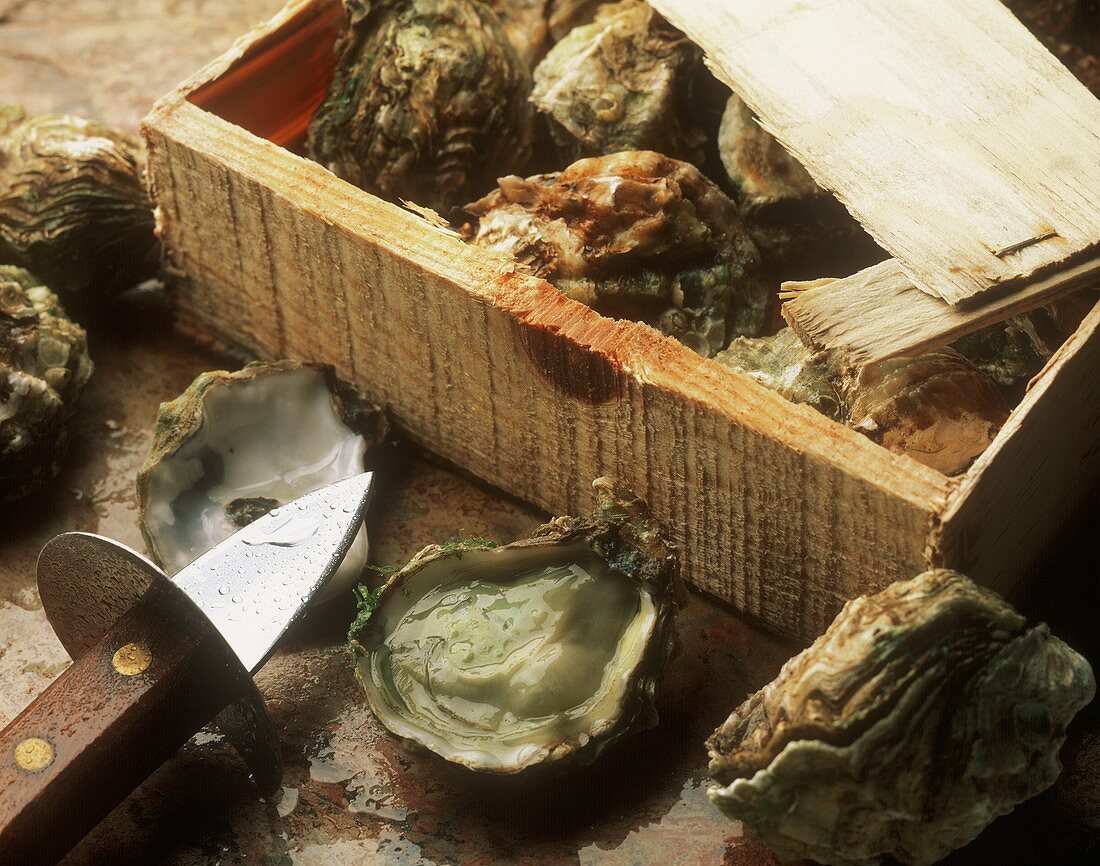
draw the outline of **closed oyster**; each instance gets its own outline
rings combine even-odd
[[[994,382],[955,350],[946,348],[916,356],[895,358],[844,373],[836,380],[837,388],[847,405],[847,423],[890,450],[910,457],[945,474],[951,475],[964,471],[989,445],[1008,417],[1008,409],[1004,397]]]
[[[783,859],[808,857],[826,864],[876,864],[886,855],[908,864],[931,864],[977,836],[993,819],[1053,784],[1060,770],[1057,756],[1068,722],[1095,694],[1095,679],[1087,662],[1041,625],[1027,630],[1024,619],[998,596],[954,572],[937,569],[848,603],[824,635],[785,665],[776,679],[743,703],[708,741],[711,774],[722,784],[708,789],[709,798],[731,817],[744,821]]]
[[[698,164],[702,161],[706,136],[691,114],[694,107],[693,84],[702,67],[702,51],[642,0],[624,0],[600,7],[592,23],[574,29],[551,49],[535,71],[531,101],[549,118],[552,134],[569,159],[633,150],[653,150]]]
[[[425,548],[392,577],[377,596],[364,592],[365,608],[349,635],[358,660],[357,672],[374,715],[391,732],[469,769],[507,775],[566,760],[587,763],[626,733],[655,724],[654,693],[674,645],[675,584],[679,569],[673,549],[641,501],[606,478],[595,481],[598,501],[594,515],[582,518],[560,517],[534,531],[530,537],[500,548],[482,539]]]
[[[161,405],[153,445],[137,479],[141,528],[151,557],[172,575],[248,523],[289,501],[314,490],[364,471],[364,456],[370,443],[350,426],[354,409],[339,395],[331,370],[289,361],[250,365],[236,372],[217,371],[201,374],[179,398]],[[367,538],[362,531],[321,597],[328,598],[351,588],[366,562]]]
[[[561,40],[574,28],[592,21],[596,12],[606,0],[550,0],[548,22],[552,38],[556,41]]]
[[[610,316],[647,322],[707,357],[722,349],[733,335],[757,335],[766,320],[770,294],[759,272],[757,252],[743,228],[735,204],[693,166],[650,151],[635,151],[579,160],[561,172],[500,179],[498,189],[465,208],[478,222],[462,228],[466,240],[510,255],[570,297]]]
[[[444,212],[488,186],[500,174],[524,168],[531,156],[535,113],[527,100],[531,86],[530,73],[510,43],[496,14],[479,0],[344,0],[349,25],[339,40],[337,69],[327,97],[310,122],[306,147],[309,156],[357,186],[393,200],[409,200]]]
[[[718,138],[719,155],[737,195],[743,219],[766,264],[787,278],[818,275],[849,264],[875,258],[876,246],[841,204],[817,184],[801,164],[785,150],[773,136],[760,127],[748,106],[736,95],[730,95],[722,117]]]
[[[26,270],[0,264],[0,502],[15,501],[57,475],[68,440],[69,429],[79,398],[93,370],[87,351],[85,331],[67,318],[55,295]]]
[[[529,70],[533,70],[545,54],[549,46],[549,28],[547,16],[547,7],[550,0],[490,0],[489,5],[501,21],[504,31],[519,57]]]
[[[789,327],[772,336],[756,338],[739,337],[732,342],[729,347],[716,355],[714,360],[731,370],[749,376],[761,384],[776,391],[791,402],[808,404],[829,417],[839,419],[843,417],[843,405],[829,378],[830,368],[825,359],[815,358]]]
[[[160,249],[154,230],[153,207],[145,186],[145,153],[137,141],[118,131],[81,118],[51,114],[27,119],[17,106],[0,106],[0,261],[27,268],[52,289],[63,294],[93,293],[96,298],[117,293],[157,274]]]

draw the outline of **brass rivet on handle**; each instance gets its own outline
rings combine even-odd
[[[116,672],[125,676],[135,676],[145,671],[151,663],[152,655],[148,648],[142,643],[128,643],[119,648],[115,653],[112,660],[112,664]]]
[[[54,761],[54,748],[47,740],[37,737],[28,737],[19,742],[14,749],[15,762],[19,768],[27,772],[38,772],[49,766]]]

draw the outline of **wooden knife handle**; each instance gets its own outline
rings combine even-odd
[[[150,610],[139,608],[122,617],[96,646],[84,653],[0,734],[0,864],[51,864],[57,862],[140,783],[237,695],[230,678],[218,671],[214,658]]]

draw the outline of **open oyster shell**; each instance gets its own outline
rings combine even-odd
[[[511,255],[564,294],[609,316],[644,321],[707,357],[724,347],[732,335],[757,335],[766,320],[770,294],[759,272],[759,255],[745,231],[735,204],[694,166],[651,151],[632,151],[579,160],[563,171],[522,178],[514,176],[499,179],[499,188],[465,208],[478,222],[462,228],[466,240]]]
[[[161,405],[153,445],[137,479],[141,528],[151,557],[172,575],[245,525],[284,503],[364,470],[364,456],[370,443],[350,426],[351,410],[338,394],[332,371],[294,361],[250,365],[237,372],[217,371],[201,374],[179,398]],[[361,531],[341,566],[320,597],[329,599],[353,586],[367,560],[366,531]]]
[[[348,634],[358,658],[358,675],[373,713],[390,732],[472,770],[506,775],[562,761],[591,762],[607,746],[629,732],[655,724],[654,691],[673,649],[678,565],[673,549],[641,501],[606,478],[594,482],[599,502],[592,517],[560,517],[537,529],[529,538],[498,548],[477,540],[425,548],[391,578]]]
[[[530,70],[517,54],[495,12],[477,0],[344,0],[349,25],[337,44],[337,68],[329,93],[309,124],[306,153],[345,180],[391,200],[407,200],[444,212],[488,186],[499,174],[524,168],[532,153],[535,109],[527,102],[531,86]]]
[[[785,665],[776,679],[739,706],[708,741],[711,774],[722,784],[709,788],[708,795],[725,813],[748,824],[782,859],[808,857],[826,864],[876,864],[887,854],[906,864],[931,864],[975,837],[995,818],[1054,783],[1060,769],[1057,757],[1069,721],[1095,694],[1095,679],[1087,662],[1041,625],[1027,630],[1024,619],[995,594],[953,571],[935,570],[848,603],[824,635]]]
[[[592,23],[577,27],[554,46],[535,70],[531,101],[548,117],[552,134],[569,159],[629,150],[653,150],[698,164],[702,161],[706,134],[690,114],[694,110],[693,84],[702,67],[702,51],[642,0],[625,0],[599,7]]]
[[[161,247],[154,233],[154,212],[145,184],[145,155],[139,142],[118,131],[78,117],[51,115],[27,118],[18,106],[0,106],[0,261],[25,267],[56,291],[65,294],[94,293],[97,297],[117,293],[157,274]]]
[[[19,499],[56,475],[68,440],[69,429],[79,398],[93,370],[83,329],[67,318],[55,295],[27,271],[14,266],[0,265],[0,503]]]

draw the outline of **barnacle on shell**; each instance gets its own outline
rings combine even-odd
[[[651,150],[699,164],[706,136],[692,114],[694,108],[693,85],[702,67],[702,51],[642,0],[623,0],[599,8],[592,23],[577,27],[555,45],[534,71],[534,88],[530,99],[549,119],[552,134],[570,159],[630,150]]]
[[[498,175],[523,168],[531,156],[535,113],[528,101],[531,85],[530,73],[512,46],[497,15],[480,0],[344,0],[348,26],[339,39],[337,69],[328,94],[309,124],[306,153],[347,181],[392,200],[408,200],[444,212],[488,186]]]
[[[79,398],[92,372],[84,330],[65,316],[56,296],[29,272],[14,266],[0,265],[0,503],[18,499],[57,475],[69,437],[69,429]]]
[[[589,763],[620,737],[656,723],[655,691],[674,647],[678,564],[673,548],[640,499],[608,478],[596,480],[597,508],[590,517],[558,517],[524,539],[499,548],[479,539],[424,548],[377,593],[362,594],[367,603],[349,635],[358,660],[357,674],[374,714],[391,733],[472,770],[507,775],[566,762]]]
[[[785,664],[777,678],[740,705],[708,741],[711,774],[718,782],[707,794],[728,815],[748,824],[781,858],[811,858],[825,864],[877,864],[888,855],[905,864],[931,864],[975,837],[995,818],[1051,785],[1060,771],[1057,755],[1069,721],[1095,694],[1095,680],[1089,664],[1042,625],[1027,629],[1023,618],[998,596],[952,570],[934,570],[848,603],[822,637]]]
[[[735,204],[693,166],[651,151],[633,151],[579,160],[563,171],[522,178],[513,176],[500,179],[498,189],[466,208],[478,221],[463,228],[466,240],[510,255],[569,296],[609,316],[645,321],[708,357],[724,347],[732,335],[757,335],[766,319],[770,293],[758,270],[758,253],[743,228]]]
[[[28,118],[17,106],[0,106],[0,262],[24,267],[57,292],[70,295],[93,293],[98,297],[115,294],[157,274],[161,246],[154,234],[154,212],[145,184],[145,155],[140,143],[121,132],[81,118],[54,114]]]

